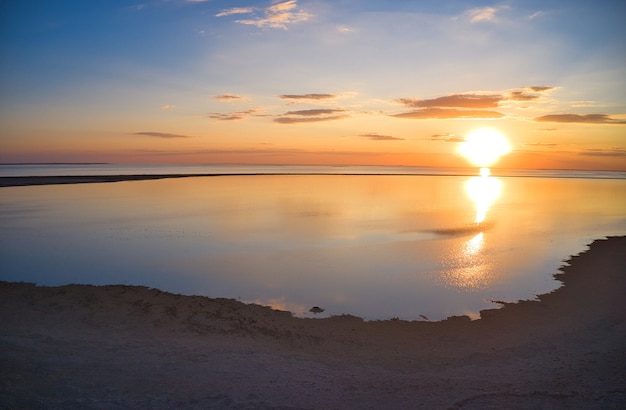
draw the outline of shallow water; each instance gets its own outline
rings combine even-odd
[[[263,175],[204,177],[111,183],[0,188],[0,279],[51,285],[73,283],[145,285],[179,293],[232,298],[274,306],[306,317],[312,305],[327,309],[320,316],[349,313],[369,319],[438,319],[460,314],[476,315],[479,310],[497,306],[490,300],[509,301],[533,298],[561,286],[551,276],[569,255],[582,251],[595,238],[626,233],[626,179],[586,179],[397,175]]]

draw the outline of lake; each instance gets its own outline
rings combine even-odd
[[[380,319],[436,320],[463,313],[476,318],[480,310],[499,306],[491,301],[516,301],[552,291],[561,285],[552,276],[569,256],[583,251],[593,239],[626,234],[626,181],[624,173],[569,173],[561,171],[514,172],[490,177],[463,175],[455,170],[357,168],[339,169],[307,167],[255,167],[215,168],[221,173],[254,173],[259,175],[231,175],[109,183],[12,187],[0,188],[0,279],[33,282],[47,286],[72,283],[144,285],[178,293],[233,298],[291,311],[297,316],[314,317],[308,310],[315,305],[326,310],[316,318],[349,313],[369,320]],[[44,175],[130,172],[115,166],[66,168],[42,167],[37,171]],[[208,168],[161,168],[162,173],[206,173]],[[34,174],[33,169],[4,167],[4,175]],[[133,167],[132,173],[151,172]]]

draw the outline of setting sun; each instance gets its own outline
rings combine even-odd
[[[473,164],[482,167],[488,167],[496,161],[502,156],[510,152],[511,148],[507,139],[498,131],[491,129],[480,129],[470,133],[461,144],[458,151]]]

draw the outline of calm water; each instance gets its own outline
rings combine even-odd
[[[526,300],[561,286],[551,276],[569,255],[582,251],[593,239],[626,233],[626,181],[623,174],[597,174],[601,178],[489,177],[450,176],[456,172],[443,170],[444,175],[272,175],[201,177],[113,183],[0,188],[0,279],[27,281],[50,285],[73,283],[146,285],[180,293],[236,298],[289,310],[303,317],[312,305],[327,309],[321,316],[347,313],[370,319],[420,319],[422,314],[432,320],[459,314],[475,315],[479,310],[497,306],[489,300]]]

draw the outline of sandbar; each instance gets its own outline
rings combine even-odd
[[[368,322],[353,316],[335,316],[321,319],[292,317],[291,313],[229,299],[177,295],[150,288],[120,285],[103,286],[75,285],[51,287],[0,281],[0,408],[266,409],[618,409],[626,408],[626,236],[593,241],[588,250],[569,259],[555,276],[564,286],[529,302],[503,303],[501,308],[482,311],[478,321],[461,316],[437,322],[392,320]]]
[[[105,183],[129,181],[156,180],[156,179],[175,178],[197,177],[218,176],[222,174],[147,174],[143,175],[77,175],[55,176],[6,176],[0,177],[0,187],[24,186],[45,185],[75,184],[96,183]]]

